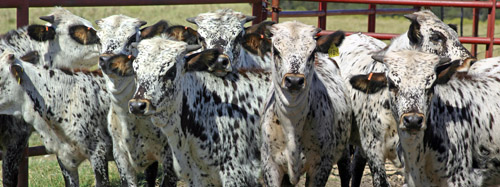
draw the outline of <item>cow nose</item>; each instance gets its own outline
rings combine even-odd
[[[99,59],[99,66],[102,68],[104,68],[107,61],[109,60],[110,56],[100,56]]]
[[[286,75],[284,82],[284,86],[289,90],[299,90],[303,88],[305,83],[305,81],[304,76],[292,75],[288,75],[287,77]]]
[[[133,99],[129,101],[129,112],[138,115],[142,115],[146,113],[146,110],[148,105],[148,101],[142,100]]]
[[[421,128],[423,124],[423,116],[415,114],[410,114],[412,115],[407,115],[403,117],[404,124],[407,129],[412,129],[417,130],[421,129]]]
[[[218,57],[216,63],[221,65],[221,67],[226,67],[229,63],[230,62],[228,57],[224,55],[222,55]]]
[[[227,55],[223,54],[224,55],[219,55],[215,62],[209,69],[209,71],[213,72],[213,74],[220,77],[224,77],[227,73],[232,71],[231,63],[229,58]]]

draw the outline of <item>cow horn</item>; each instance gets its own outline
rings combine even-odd
[[[133,42],[129,45],[135,48],[137,48],[138,44],[138,42]]]
[[[54,23],[54,15],[49,15],[51,16],[42,16],[38,18],[45,21],[46,21],[50,23]]]
[[[417,15],[413,14],[407,14],[405,15],[403,16],[411,21],[417,21]]]
[[[379,62],[383,63],[384,56],[382,55],[372,55],[371,58],[376,61]]]
[[[255,16],[246,16],[246,17],[244,21],[245,23],[253,20],[257,17]]]
[[[452,60],[448,57],[443,57],[445,56],[441,57],[440,56],[439,64],[444,64],[451,61]]]
[[[186,52],[189,52],[187,53],[200,49],[201,47],[201,45],[195,45],[197,44],[193,45],[188,45],[186,48]]]
[[[141,27],[147,24],[147,22],[145,21],[140,20],[139,23],[140,26],[138,27]]]
[[[196,17],[189,17],[191,18],[187,18],[186,21],[191,23],[196,24],[196,20],[195,22]]]

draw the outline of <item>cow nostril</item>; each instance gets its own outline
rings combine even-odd
[[[403,118],[405,125],[410,128],[420,128],[422,125],[423,121],[423,117],[418,115],[408,115]]]
[[[300,76],[288,76],[286,77],[285,78],[285,87],[289,89],[290,90],[298,90],[302,88],[305,82],[305,81],[304,77]]]
[[[137,101],[133,101],[135,102],[130,102],[129,105],[129,109],[131,113],[136,114],[144,114],[146,110],[147,106],[147,103],[145,102]]]

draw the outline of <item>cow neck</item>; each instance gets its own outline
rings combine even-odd
[[[391,43],[390,43],[386,52],[403,50],[407,49],[410,50],[414,48],[410,45],[410,41],[408,37],[407,32],[406,32],[391,40]]]
[[[128,112],[128,102],[133,96],[136,89],[135,79],[134,76],[125,76],[127,77],[113,76],[113,79],[106,74],[105,73],[106,80],[107,78],[106,85],[107,89],[108,89],[112,96],[111,99],[113,105],[117,106],[122,110]],[[117,109],[116,107],[113,109]]]

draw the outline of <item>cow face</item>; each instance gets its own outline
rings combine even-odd
[[[96,64],[100,48],[100,43],[95,30],[90,22],[62,8],[56,7],[52,13],[47,16],[40,17],[40,19],[48,22],[51,27],[55,29],[55,35],[52,40],[49,40],[49,52],[53,57],[52,61],[57,62],[55,63],[62,62],[69,64],[73,68],[89,68]],[[43,30],[34,30],[47,33],[47,29]]]
[[[374,56],[374,59],[381,61],[386,65],[387,69],[386,73],[374,73],[366,75],[359,75],[353,76],[350,80],[351,85],[356,89],[368,93],[374,93],[382,89],[387,88],[390,99],[390,107],[394,117],[399,123],[398,127],[401,131],[413,134],[419,133],[426,129],[426,122],[433,95],[435,85],[447,83],[456,72],[463,73],[467,71],[473,61],[471,59],[465,60],[461,66],[461,60],[456,60],[451,63],[449,58],[441,58],[434,54],[425,53],[413,51],[388,52],[384,57]]]
[[[134,61],[135,57],[131,55],[127,55],[121,54],[120,55],[116,55],[112,56],[109,58],[105,58],[101,57],[99,61],[99,66],[103,73],[104,73],[109,77],[126,77],[133,76],[135,75],[132,66],[132,62]]]
[[[457,59],[464,59],[472,56],[468,50],[462,45],[458,39],[458,35],[456,31],[451,27],[443,22],[429,10],[423,10],[412,14],[404,15],[412,22],[407,33],[410,43],[410,45],[421,49],[422,51],[448,57],[454,60]]]
[[[139,41],[140,37],[140,27],[147,23],[138,19],[122,15],[113,15],[96,21],[96,22],[100,29],[97,33],[100,39],[102,47],[101,54],[118,54],[122,53],[127,55],[131,54],[130,47],[133,42]]]
[[[173,102],[175,86],[174,81],[179,72],[176,65],[177,62],[183,60],[185,52],[186,52],[187,44],[183,42],[174,41],[156,37],[157,38],[148,39],[141,41],[138,46],[139,53],[133,64],[133,68],[136,73],[137,90],[133,98],[129,102],[129,108],[131,113],[142,115],[149,115],[154,114],[159,111],[165,110],[169,102]]]
[[[224,9],[209,13],[203,13],[194,18],[188,18],[187,21],[194,23],[198,26],[198,32],[200,35],[200,39],[204,49],[216,49],[221,52],[214,66],[208,69],[218,76],[223,76],[232,71],[233,66],[238,66],[237,63],[240,57],[242,37],[245,33],[243,25],[247,22],[252,20],[256,17],[250,16],[246,16],[239,12],[228,9]]]
[[[14,54],[8,51],[4,51],[0,58],[0,110],[1,114],[13,115],[15,111],[20,111],[21,106],[20,101],[22,101],[25,94],[24,91],[20,85],[21,77],[23,70],[19,60],[14,57]]]
[[[285,23],[276,24],[271,27],[270,30],[273,35],[271,38],[273,47],[272,51],[273,61],[272,69],[273,73],[273,82],[277,90],[281,90],[286,98],[297,97],[301,93],[307,93],[308,88],[313,76],[313,69],[315,61],[315,52],[327,52],[332,42],[339,46],[344,36],[343,32],[338,32],[315,41],[315,36],[321,30],[310,25],[306,25],[298,22],[283,22]]]

